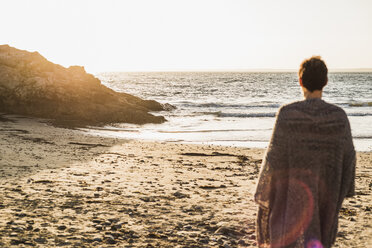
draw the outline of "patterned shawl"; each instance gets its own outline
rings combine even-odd
[[[313,248],[330,247],[335,241],[338,223],[338,213],[345,196],[354,196],[355,164],[355,153],[348,119],[344,111],[335,105],[329,104],[317,98],[296,102],[288,105],[282,106],[278,112],[276,121],[271,140],[262,164],[254,200],[259,204],[259,210],[257,218],[257,240],[260,247],[309,247]]]

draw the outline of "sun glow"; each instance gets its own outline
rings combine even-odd
[[[67,66],[76,64],[85,66],[88,72],[112,71],[165,70],[205,70],[270,69],[295,69],[303,58],[320,53],[331,68],[352,68],[371,67],[372,47],[372,35],[369,31],[372,21],[369,11],[372,7],[372,1],[310,1],[282,1],[206,0],[202,1],[190,0],[185,1],[163,0],[123,0],[91,1],[78,0],[53,1],[47,0],[4,0],[2,4],[2,13],[0,20],[3,25],[0,43],[32,51],[38,51],[49,60]]]

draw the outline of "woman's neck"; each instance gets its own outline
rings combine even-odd
[[[320,90],[315,90],[312,92],[311,92],[305,88],[303,86],[302,88],[304,97],[306,100],[311,99],[317,98],[321,99],[322,95],[322,91]]]

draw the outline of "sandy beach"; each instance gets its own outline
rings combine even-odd
[[[16,116],[1,115],[0,120],[0,247],[185,247],[255,247],[255,218],[257,207],[252,199],[264,149],[258,149],[142,141],[106,138],[89,135],[83,131],[53,127],[44,121]],[[358,152],[356,182],[356,196],[345,201],[339,218],[339,232],[335,247],[372,247],[372,203],[371,199],[372,181],[371,152]]]

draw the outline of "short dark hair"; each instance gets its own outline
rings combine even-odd
[[[314,56],[308,59],[307,59],[302,62],[298,73],[300,78],[302,79],[302,83],[303,87],[304,87],[311,92],[315,91],[316,90],[322,90],[325,85],[326,85],[327,81],[327,75],[328,71],[327,67],[325,63],[321,58],[320,56]]]

